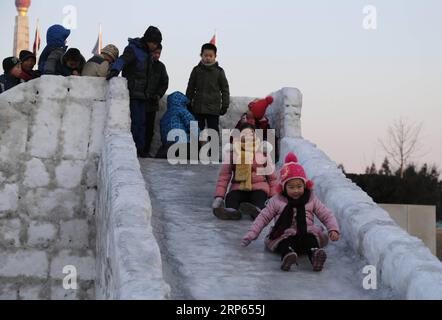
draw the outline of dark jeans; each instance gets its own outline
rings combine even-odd
[[[148,153],[150,152],[151,144],[154,136],[155,122],[157,112],[146,112],[146,128],[145,133],[146,131],[145,138],[145,146],[144,150],[147,154]]]
[[[268,198],[267,194],[263,191],[260,190],[256,191],[243,191],[235,190],[237,191],[232,191],[227,194],[225,204],[226,202],[226,208],[238,209],[241,203],[247,202],[252,204],[261,209],[265,208],[265,204]]]
[[[299,255],[307,254],[311,259],[311,248],[319,248],[318,242],[316,238],[313,234],[308,233],[303,236],[298,235],[292,236],[280,242],[277,247],[276,252],[281,254],[282,260],[285,256],[287,254],[293,250],[295,252]]]
[[[176,143],[172,142],[167,143],[169,144],[163,145],[161,147],[157,153],[156,158],[161,159],[167,159],[168,153],[170,147],[175,145],[177,147]],[[187,150],[187,155],[185,158],[184,155],[180,155],[178,150],[175,153],[175,157],[181,159],[191,160],[191,154],[190,143],[185,143],[187,144],[180,144],[185,146]]]
[[[131,129],[134,141],[138,152],[142,152],[144,150],[146,137],[146,101],[142,100],[131,99],[130,102]]]
[[[202,132],[206,127],[206,121],[207,123],[207,127],[210,129],[217,130],[215,131],[219,132],[219,116],[210,115],[202,114],[198,114],[194,116],[198,122],[199,128]]]

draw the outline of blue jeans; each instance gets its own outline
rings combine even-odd
[[[146,138],[146,101],[142,100],[131,99],[130,102],[131,128],[132,135],[138,151],[141,152],[144,150]]]

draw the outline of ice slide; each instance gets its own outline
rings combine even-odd
[[[329,258],[322,274],[313,273],[306,257],[302,259],[299,267],[289,273],[280,272],[280,257],[268,252],[264,249],[264,240],[267,230],[249,248],[242,248],[239,243],[252,222],[248,219],[231,222],[217,220],[212,214],[211,206],[219,165],[170,165],[167,161],[147,159],[139,161],[152,202],[154,231],[161,250],[165,280],[171,285],[171,297],[182,299],[414,299],[442,299],[442,264],[430,252],[420,240],[410,236],[404,231],[360,189],[348,180],[331,160],[311,143],[301,137],[301,121],[302,95],[297,89],[285,88],[272,94],[275,100],[267,114],[280,139],[281,159],[290,151],[295,152],[311,178],[315,181],[317,194],[336,214],[342,229],[343,239],[337,243],[332,243],[326,248]],[[229,113],[222,121],[223,128],[232,128],[235,120],[245,110],[250,99],[244,98],[234,98]],[[376,289],[364,286],[364,280],[375,269]]]
[[[138,161],[130,132],[129,97],[125,79],[114,79],[109,83],[102,79],[45,76],[39,79],[18,86],[0,96],[0,299],[304,299],[442,299],[442,265],[418,239],[410,236],[396,225],[386,212],[380,208],[361,190],[347,179],[332,161],[313,144],[302,138],[301,125],[302,95],[297,89],[285,88],[272,94],[275,99],[267,114],[277,132],[282,157],[290,151],[295,152],[310,178],[314,180],[316,192],[322,201],[336,213],[344,239],[327,247],[329,258],[322,274],[312,273],[305,257],[293,272],[284,273],[279,270],[279,257],[264,250],[263,235],[248,248],[241,248],[240,241],[252,221],[227,222],[216,220],[210,209],[219,166],[172,166],[166,161],[149,159]],[[222,128],[232,128],[252,98],[233,98],[229,112],[221,121]],[[70,291],[62,288],[63,268],[67,265],[77,266],[79,289]],[[365,290],[363,268],[368,265],[376,267],[377,290]],[[158,119],[166,108],[163,103]]]

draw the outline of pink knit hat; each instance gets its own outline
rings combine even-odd
[[[290,153],[285,157],[285,162],[283,166],[280,171],[280,177],[279,175],[280,183],[280,191],[282,192],[285,188],[286,183],[294,179],[299,179],[303,181],[307,189],[313,189],[313,181],[309,180],[306,175],[304,168],[298,163],[298,159],[294,153]]]

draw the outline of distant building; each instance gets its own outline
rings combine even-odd
[[[31,0],[15,0],[15,4],[18,12],[18,17],[17,15],[15,21],[14,38],[13,55],[18,57],[21,50],[29,50],[29,20],[27,14],[29,8],[31,4]]]

